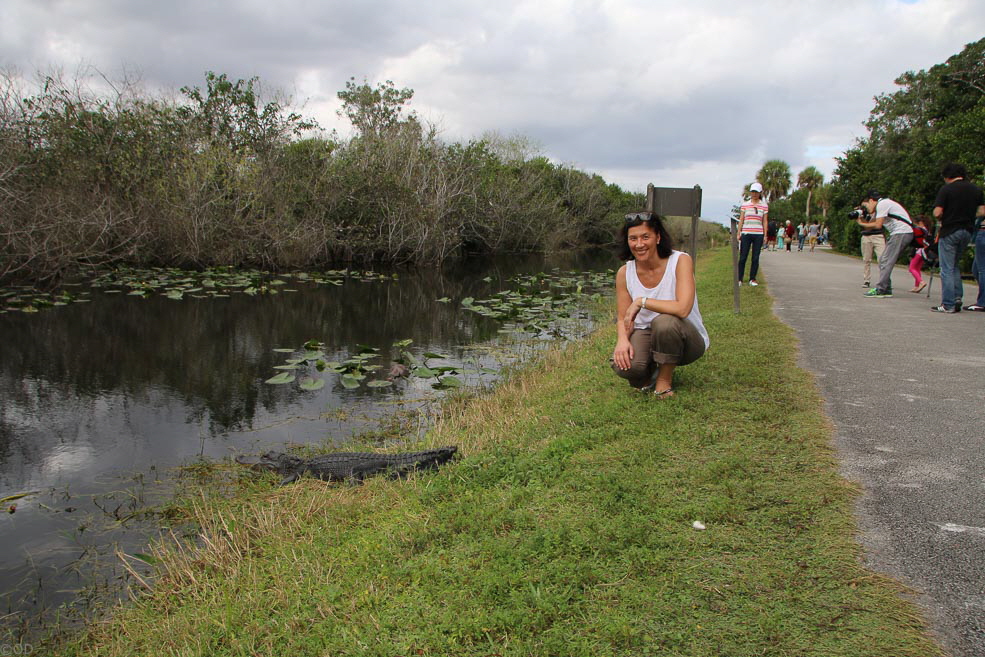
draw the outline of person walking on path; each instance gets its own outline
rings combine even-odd
[[[916,247],[914,254],[909,263],[908,269],[914,280],[914,287],[909,291],[913,293],[919,293],[926,287],[927,283],[923,281],[921,271],[925,260],[924,256],[925,252],[925,248],[929,245],[932,233],[930,219],[924,215],[918,215],[913,227],[914,236],[913,241]]]
[[[798,224],[798,251],[803,251],[804,245],[807,235],[807,226],[803,223]]]
[[[942,298],[940,305],[932,308],[934,312],[959,313],[962,306],[962,286],[959,263],[962,255],[970,242],[976,219],[985,215],[985,202],[982,190],[967,180],[966,168],[962,164],[950,163],[943,167],[942,173],[945,183],[938,192],[933,211],[934,217],[940,221],[940,231],[938,237],[938,252],[940,263]]]
[[[807,230],[808,241],[809,247],[810,252],[814,252],[815,248],[817,244],[819,232],[819,226],[816,221],[811,223]]]
[[[674,250],[671,238],[658,215],[648,212],[626,214],[618,243],[619,255],[625,262],[616,275],[617,323],[617,341],[612,358],[612,369],[632,386],[645,392],[652,392],[658,400],[674,396],[672,381],[675,367],[690,364],[702,356],[711,342],[702,321],[696,291],[693,262],[688,254]]]
[[[740,243],[740,252],[738,264],[738,273],[739,285],[742,284],[747,259],[751,251],[752,256],[749,283],[752,287],[758,285],[756,278],[758,273],[760,254],[763,246],[768,217],[768,204],[762,200],[762,184],[755,182],[750,185],[749,193],[751,198],[740,207],[738,228]]]
[[[790,220],[787,220],[784,229],[786,248],[787,251],[790,252],[795,235],[796,231]]]
[[[902,251],[913,239],[912,220],[903,206],[890,198],[883,198],[879,192],[870,189],[861,202],[868,216],[874,217],[872,221],[866,221],[861,217],[856,220],[862,229],[887,229],[889,233],[885,248],[878,262],[880,277],[876,286],[864,294],[868,298],[883,298],[892,297],[892,286],[891,275],[896,262]]]

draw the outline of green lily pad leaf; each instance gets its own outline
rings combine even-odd
[[[472,306],[475,300],[471,297],[467,297],[463,299],[462,298],[461,305],[467,307]]]
[[[445,376],[438,381],[433,387],[438,388],[457,388],[462,386],[463,382],[456,377],[452,376]]]
[[[413,339],[408,338],[408,339],[401,340],[393,343],[392,346],[399,349],[406,347],[413,343]]]
[[[285,384],[293,382],[295,379],[295,375],[289,372],[283,372],[265,381],[265,383],[270,384]]]
[[[450,358],[449,356],[433,352],[425,352],[423,355],[424,358],[435,358],[446,359]]]
[[[324,379],[315,379],[311,377],[306,377],[300,380],[300,388],[307,391],[316,391],[324,387],[325,383]]]
[[[319,340],[311,339],[304,343],[303,347],[307,350],[319,350],[324,345]]]
[[[376,388],[388,387],[393,385],[391,381],[385,380],[375,380],[367,383],[367,387]]]
[[[272,351],[279,353],[293,353],[295,350],[291,348],[276,348]]]
[[[421,378],[430,378],[435,376],[438,374],[433,370],[426,367],[414,367],[413,372],[414,376]]]
[[[274,369],[283,370],[294,370],[298,369],[299,366],[295,364],[288,364],[286,365],[282,365],[274,366]]]
[[[340,381],[344,388],[351,389],[358,388],[360,384],[360,380],[350,374],[344,374],[340,377]]]
[[[357,344],[356,346],[360,354],[366,354],[375,353],[379,351],[379,347],[374,347],[367,345],[361,344]]]
[[[492,282],[493,278],[488,276],[482,279],[482,280],[487,283]]]
[[[439,299],[437,299],[437,302],[442,303],[448,303],[452,300],[451,299],[447,297],[443,297]]]
[[[325,354],[320,351],[308,351],[300,355],[300,359],[304,361],[316,361],[324,358]]]

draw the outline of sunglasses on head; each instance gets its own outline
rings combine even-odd
[[[646,212],[638,212],[636,213],[630,213],[625,215],[625,220],[627,224],[634,221],[648,221],[653,219],[653,214]]]

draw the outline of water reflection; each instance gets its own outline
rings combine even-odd
[[[93,291],[92,301],[31,314],[0,314],[0,497],[32,491],[30,496],[7,502],[0,524],[5,549],[0,556],[0,614],[9,633],[32,632],[48,612],[57,624],[91,587],[98,571],[105,587],[124,572],[116,558],[102,559],[96,569],[88,557],[145,549],[150,525],[132,522],[143,507],[168,495],[170,468],[199,458],[222,459],[237,453],[301,443],[341,441],[376,424],[400,408],[425,403],[431,382],[415,378],[389,389],[343,389],[334,373],[325,373],[327,387],[315,392],[263,383],[285,359],[275,348],[298,348],[312,338],[325,343],[327,360],[344,360],[362,344],[380,348],[378,363],[385,369],[397,352],[390,347],[396,340],[413,339],[410,351],[447,353],[456,364],[472,363],[463,379],[480,381],[479,366],[497,364],[483,349],[496,342],[501,323],[461,310],[462,297],[481,298],[510,287],[509,278],[555,267],[598,270],[614,264],[605,254],[580,262],[546,262],[538,258],[464,262],[441,271],[398,271],[394,277],[365,282],[351,277],[338,287],[290,280],[273,295],[172,300],[158,294],[144,298]]]

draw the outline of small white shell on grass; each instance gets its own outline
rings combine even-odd
[[[705,524],[698,520],[696,520],[692,523],[692,527],[697,530],[705,530],[706,528]]]

